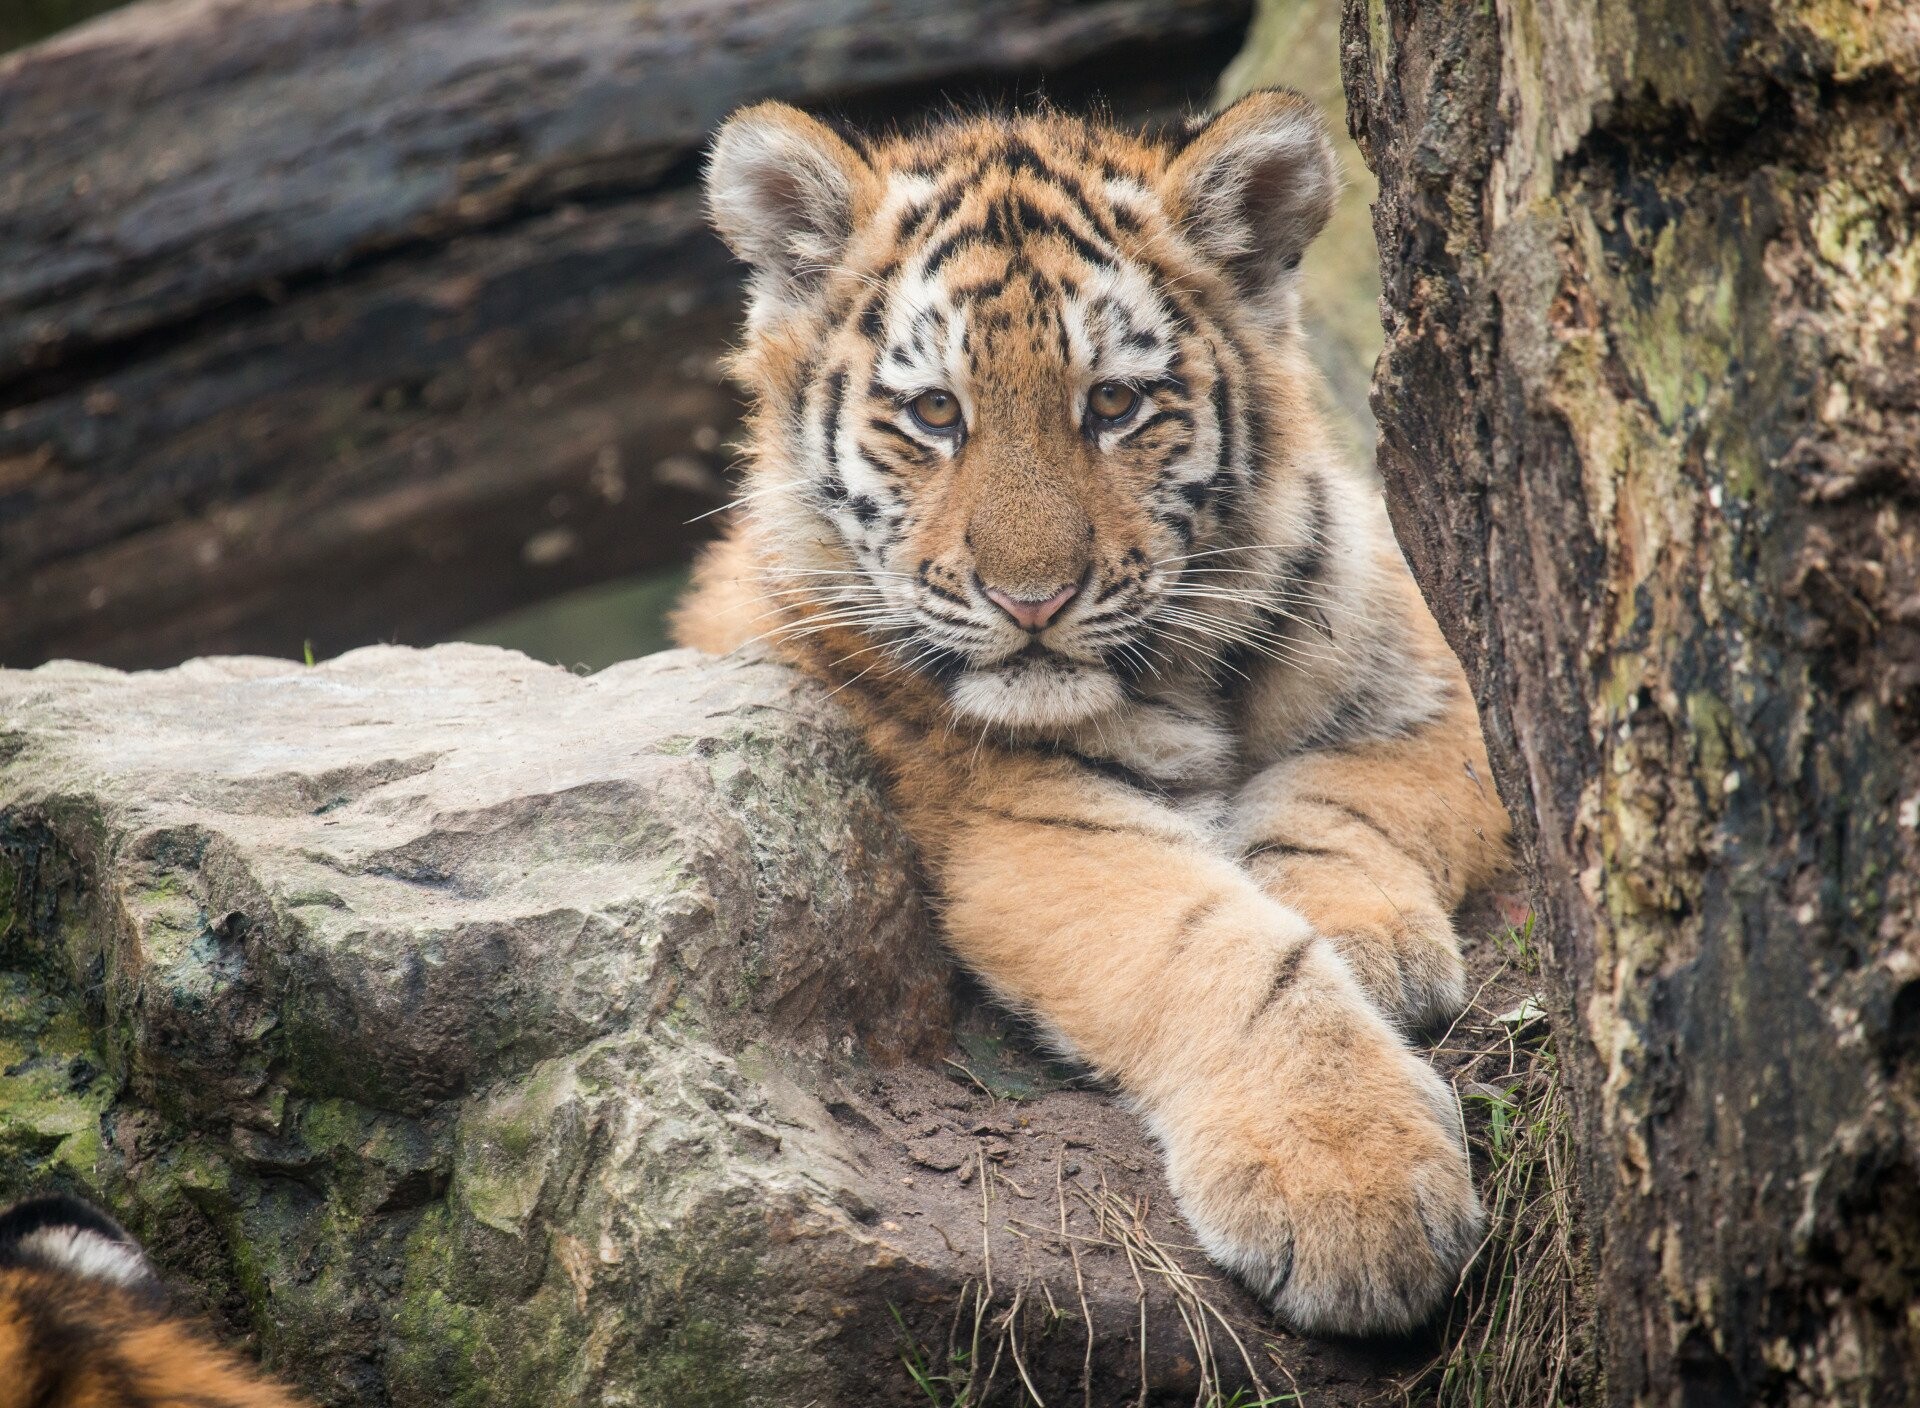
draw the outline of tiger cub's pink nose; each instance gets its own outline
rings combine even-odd
[[[1070,584],[1044,599],[1034,600],[1014,596],[993,587],[983,587],[985,595],[1023,628],[1033,632],[1043,629],[1077,593],[1078,585]]]

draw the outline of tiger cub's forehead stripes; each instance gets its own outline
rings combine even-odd
[[[1087,152],[1044,155],[1046,125],[1027,122],[1006,127],[986,122],[876,154],[888,191],[869,230],[867,274],[873,288],[862,316],[867,331],[872,333],[879,300],[889,292],[921,305],[935,293],[953,307],[967,307],[1001,297],[1023,282],[1036,308],[1051,310],[1064,298],[1079,299],[1094,281],[1135,285],[1130,291],[1108,287],[1107,298],[1132,296],[1161,323],[1170,313],[1135,266],[1151,200],[1141,181],[1116,173],[1097,197],[1067,165],[1087,161]],[[1136,159],[1144,168],[1151,159],[1141,152]]]
[[[933,386],[951,388],[971,421],[979,383],[998,369],[1021,379],[1029,395],[1058,367],[1066,415],[1094,379],[1123,381],[1149,393],[1152,403],[1118,441],[1155,451],[1167,459],[1154,494],[1153,513],[1188,542],[1202,510],[1223,507],[1250,477],[1255,434],[1234,422],[1242,409],[1229,384],[1248,372],[1229,321],[1212,316],[1203,297],[1171,272],[1170,229],[1150,187],[1157,157],[1134,139],[1120,139],[1113,154],[1095,154],[1078,125],[1029,120],[1011,124],[985,122],[867,151],[884,185],[876,210],[849,255],[854,294],[836,313],[848,365],[867,364],[869,398],[900,403]],[[953,453],[951,445],[927,447],[893,419],[870,418],[848,447],[884,476],[925,469]],[[870,485],[867,497],[885,500],[888,491]]]

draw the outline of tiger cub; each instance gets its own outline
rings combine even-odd
[[[1145,136],[1057,113],[951,120],[915,135],[860,138],[776,102],[741,110],[719,132],[705,176],[713,223],[751,272],[746,334],[733,368],[751,392],[748,489],[726,537],[705,556],[675,628],[680,642],[720,653],[762,638],[833,688],[861,723],[935,885],[950,947],[1063,1048],[1118,1083],[1163,1148],[1171,1189],[1205,1249],[1304,1331],[1392,1333],[1421,1323],[1452,1289],[1483,1228],[1454,1097],[1405,1039],[1461,1011],[1464,975],[1451,910],[1506,863],[1507,829],[1464,678],[1412,581],[1371,478],[1335,448],[1300,329],[1299,257],[1329,216],[1339,176],[1322,120],[1298,94],[1263,91],[1182,130]]]
[[[263,1378],[167,1310],[161,1284],[136,1244],[112,1219],[84,1202],[56,1195],[18,1203],[0,1218],[0,1408],[300,1408],[301,1401]]]

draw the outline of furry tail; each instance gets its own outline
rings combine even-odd
[[[198,1326],[169,1311],[162,1283],[136,1241],[106,1213],[79,1198],[53,1195],[31,1198],[0,1212],[0,1395],[0,1408],[151,1408],[158,1404],[193,1404],[200,1408],[304,1408],[300,1401],[211,1340]]]
[[[137,1243],[119,1224],[101,1210],[77,1198],[58,1194],[27,1199],[0,1213],[0,1270],[14,1268],[68,1275],[79,1279],[105,1282],[128,1291],[157,1294],[161,1284]]]

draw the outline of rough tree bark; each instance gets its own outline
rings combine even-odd
[[[769,95],[870,114],[923,109],[945,92],[1047,85],[1068,100],[1096,82],[1124,108],[1202,98],[1245,26],[1245,0],[477,0],[149,0],[0,61],[0,663],[21,667],[60,653],[121,665],[159,665],[210,650],[298,653],[304,635],[326,653],[373,639],[426,640],[542,596],[681,558],[692,546],[686,520],[717,503],[737,408],[716,363],[739,317],[734,264],[705,229],[692,183],[710,127],[734,105]]]
[[[1920,9],[1899,0],[1572,0],[1455,5],[1349,0],[1342,52],[1353,125],[1383,186],[1375,220],[1386,280],[1387,346],[1373,389],[1387,492],[1404,545],[1479,694],[1503,787],[1526,843],[1564,991],[1561,1031],[1579,1096],[1607,1397],[1618,1404],[1907,1404],[1920,1374],[1920,371],[1920,227]]]

